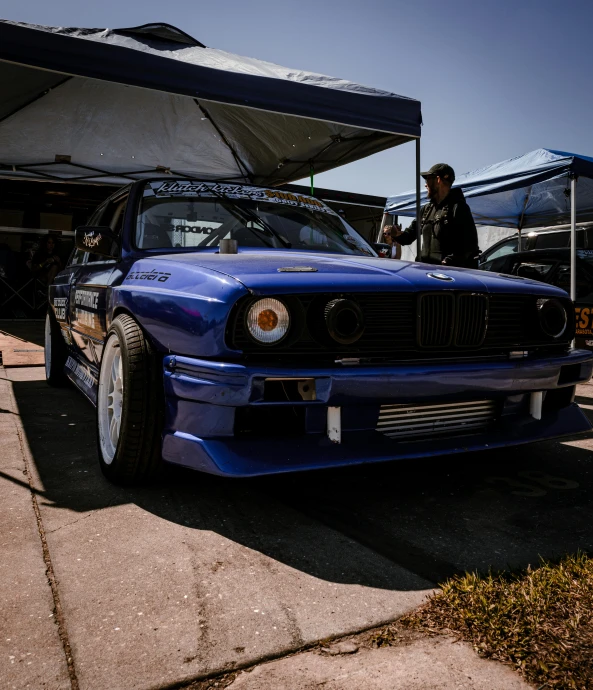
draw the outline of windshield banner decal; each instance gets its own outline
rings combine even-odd
[[[148,182],[144,192],[144,197],[206,197],[210,198],[221,195],[230,199],[244,199],[254,201],[263,201],[294,206],[302,206],[336,216],[335,212],[318,199],[308,196],[275,189],[264,188],[230,183],[200,182],[185,180]]]

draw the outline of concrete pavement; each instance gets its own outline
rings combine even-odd
[[[2,430],[17,445],[0,484],[0,501],[4,507],[6,496],[18,491],[21,511],[29,518],[29,558],[37,568],[35,608],[48,631],[26,648],[8,642],[7,652],[28,653],[33,647],[53,669],[48,682],[54,677],[69,684],[64,652],[50,616],[53,609],[28,485],[22,478],[27,463],[30,467],[33,492],[39,505],[42,527],[55,573],[75,669],[75,681],[83,688],[149,688],[166,686],[287,653],[323,638],[349,633],[395,619],[420,604],[433,585],[340,534],[240,483],[178,474],[156,489],[126,490],[107,485],[96,466],[92,410],[72,389],[52,390],[45,385],[42,368],[4,370],[2,399],[12,426]],[[24,609],[7,609],[7,639],[21,627]],[[15,680],[15,687],[36,687],[38,677],[22,668]],[[23,448],[18,447],[19,412],[7,391],[13,385],[23,418]],[[0,588],[3,593],[12,588],[14,579],[10,566]],[[16,566],[19,576],[31,572],[33,565]],[[31,625],[41,634],[42,627],[37,620]],[[53,634],[53,646],[45,639]]]
[[[416,638],[392,647],[370,648],[362,643],[357,653],[333,655],[316,650],[262,664],[252,669],[238,673],[228,687],[232,690],[284,690],[321,688],[328,690],[448,690],[461,688],[465,690],[528,690],[533,687],[524,681],[513,670],[495,662],[480,659],[469,644],[458,642],[449,637],[440,636],[435,638]]]
[[[3,377],[0,367],[0,503],[2,514],[0,521],[0,676],[4,688],[54,688],[65,689],[71,687],[65,653],[60,638],[56,615],[56,609],[36,514],[36,496],[31,490],[21,441],[19,420],[10,382]]]

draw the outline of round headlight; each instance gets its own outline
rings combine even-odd
[[[341,344],[351,344],[357,341],[362,335],[364,331],[364,319],[362,311],[359,305],[351,299],[334,299],[327,303],[324,310],[325,319],[328,331],[333,340]]]
[[[278,342],[284,338],[288,331],[290,324],[290,317],[287,309],[285,305],[277,299],[267,298],[263,298],[254,303],[248,310],[246,321],[248,330],[251,336],[260,343],[267,344],[273,344]]]
[[[550,337],[555,338],[559,338],[565,332],[568,322],[568,318],[566,310],[562,304],[557,299],[538,299],[536,303],[541,327],[544,333]]]

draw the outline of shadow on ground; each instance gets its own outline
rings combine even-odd
[[[0,319],[0,331],[27,342],[42,346],[44,345],[44,321],[37,320],[16,320]]]
[[[430,460],[417,460],[247,480],[228,480],[171,467],[158,487],[124,489],[107,484],[100,473],[96,456],[93,408],[73,388],[49,389],[42,380],[14,380],[14,389],[31,451],[44,488],[40,502],[81,513],[132,502],[156,516],[198,530],[209,530],[323,580],[391,589],[405,589],[395,576],[353,570],[351,555],[345,545],[344,534],[422,577],[436,583],[457,572],[523,567],[542,558],[553,559],[578,550],[593,551],[593,478],[590,449],[557,442]],[[294,537],[313,519],[331,527],[336,541],[328,547],[327,537],[320,546]]]

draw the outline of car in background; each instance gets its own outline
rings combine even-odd
[[[66,377],[95,405],[98,454],[102,471],[110,481],[129,484],[154,476],[163,461],[219,475],[250,476],[400,459],[415,459],[531,442],[588,431],[592,425],[574,402],[575,385],[590,380],[593,354],[569,347],[574,336],[573,305],[563,290],[545,283],[465,269],[382,259],[336,212],[316,198],[272,188],[171,177],[137,181],[114,193],[75,234],[75,250],[50,286],[45,341],[45,367],[48,384],[61,384]]]
[[[519,238],[519,233],[499,241],[480,254],[479,261],[479,268],[483,270],[491,270],[491,263],[496,260],[519,251],[528,251],[558,248],[558,249],[570,247],[570,225],[560,225],[541,228],[536,230],[524,231]],[[576,230],[577,249],[593,249],[593,223],[579,223]]]
[[[570,249],[544,249],[514,253],[497,257],[489,262],[489,271],[536,280],[560,287],[570,294],[570,278],[571,274]],[[576,346],[593,350],[593,249],[577,249],[575,317],[576,321]]]

